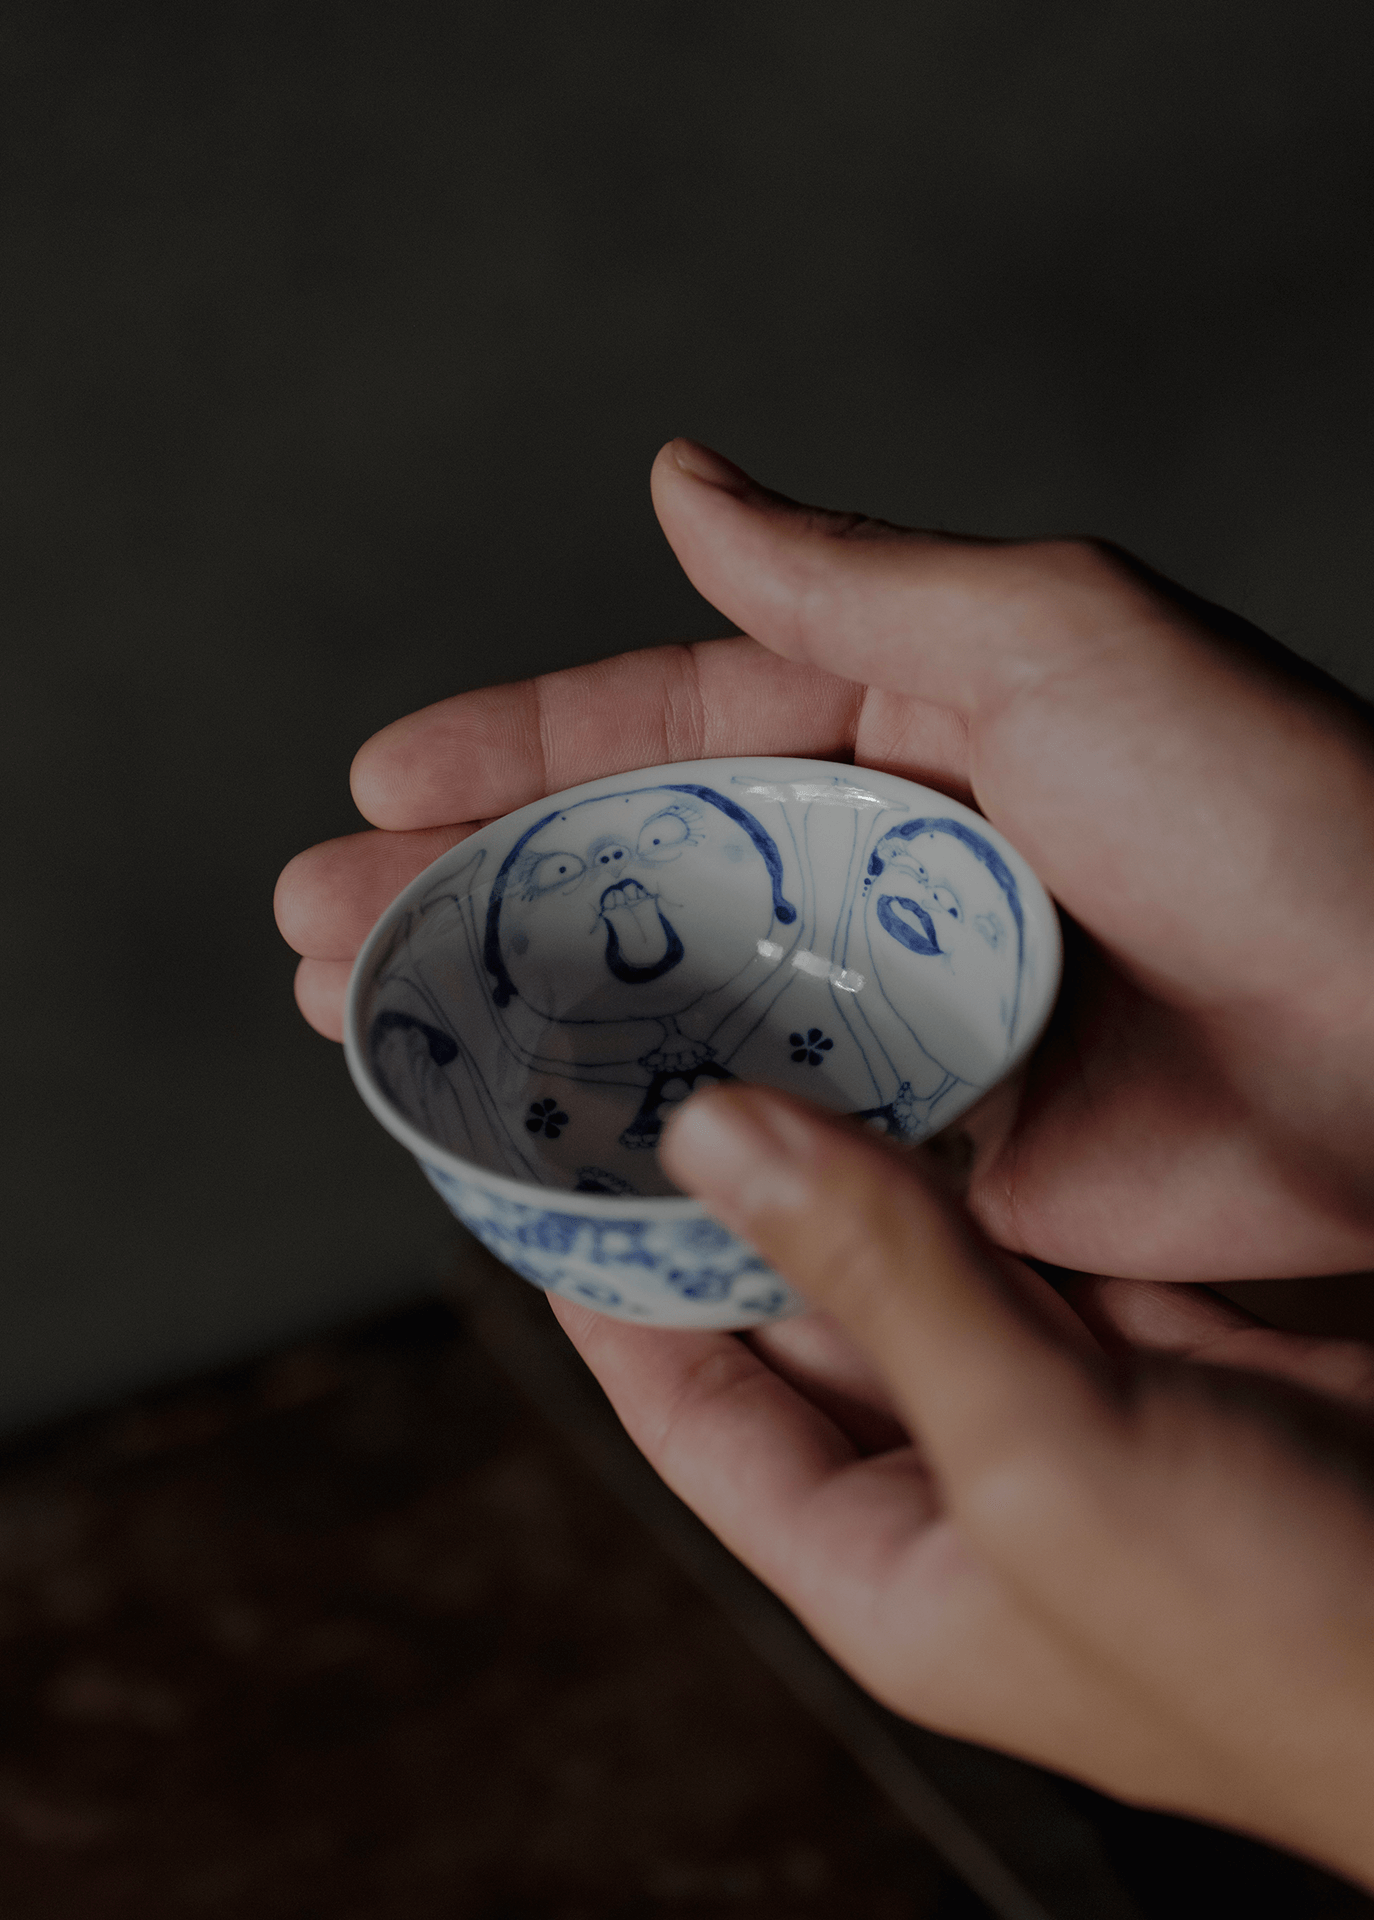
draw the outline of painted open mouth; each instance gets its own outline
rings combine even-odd
[[[606,887],[600,898],[600,910],[606,926],[605,962],[612,973],[626,985],[644,984],[657,979],[679,964],[684,954],[683,943],[659,907],[657,897],[635,879],[626,879]]]
[[[654,898],[640,882],[632,878],[609,885],[600,896],[600,909],[604,913],[627,907],[631,907]]]

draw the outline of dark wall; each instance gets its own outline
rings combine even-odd
[[[268,904],[276,870],[299,845],[355,826],[345,778],[356,744],[392,716],[458,689],[665,639],[710,635],[722,624],[683,582],[651,519],[645,477],[655,446],[676,431],[711,440],[782,489],[904,520],[993,532],[1092,529],[1114,536],[1370,691],[1371,508],[1370,11],[1366,5],[1034,0],[766,0],[504,4],[14,5],[3,25],[3,529],[7,554],[6,751],[11,1256],[0,1304],[0,1423],[12,1424],[253,1347],[422,1288],[450,1241],[445,1215],[351,1094],[339,1055],[297,1022]]]

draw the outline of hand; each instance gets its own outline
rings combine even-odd
[[[1365,1350],[1279,1336],[1197,1289],[1079,1280],[1072,1309],[1005,1248],[1065,1267],[1150,1279],[1244,1278],[1356,1268],[1374,1262],[1374,757],[1368,725],[1351,703],[1112,551],[1086,543],[1004,545],[940,539],[793,507],[699,449],[677,442],[655,464],[654,494],[664,528],[697,587],[756,638],[648,652],[440,703],[374,737],[354,763],[354,794],[378,828],[300,855],[278,888],[282,929],[304,955],[297,992],[308,1019],[337,1037],[347,965],[370,924],[407,879],[486,819],[573,782],[660,761],[743,752],[850,758],[969,796],[1019,845],[1079,926],[1059,1015],[1021,1087],[992,1096],[977,1119],[969,1202],[987,1241],[911,1161],[762,1090],[730,1090],[688,1103],[666,1146],[670,1171],[828,1310],[751,1336],[657,1334],[557,1306],[638,1441],[674,1486],[866,1682],[902,1712],[1079,1773],[1111,1791],[1246,1826],[1368,1878],[1374,1522],[1355,1475],[1368,1469],[1367,1429],[1340,1424],[1339,1402],[1371,1397]],[[1139,1364],[1142,1348],[1209,1360]]]
[[[661,452],[652,480],[660,521],[694,584],[753,638],[650,651],[441,702],[382,731],[359,752],[352,778],[359,807],[381,829],[315,847],[288,866],[277,891],[280,926],[303,955],[297,997],[312,1024],[337,1038],[348,965],[369,926],[404,882],[483,821],[566,785],[617,770],[696,756],[779,753],[855,760],[970,796],[1021,850],[1078,925],[1059,1015],[1019,1089],[1006,1089],[964,1122],[977,1144],[967,1200],[976,1218],[1002,1246],[1064,1267],[1152,1279],[1254,1278],[1360,1269],[1374,1261],[1374,739],[1362,713],[1214,611],[1199,607],[1116,552],[1091,543],[1002,544],[942,538],[793,506],[688,442]]]
[[[626,1325],[557,1299],[554,1307],[650,1462],[718,1535],[778,1593],[861,1682],[901,1714],[1076,1774],[1121,1797],[1217,1820],[1292,1847],[1374,1885],[1374,1438],[1365,1409],[1374,1401],[1374,1351],[1267,1330],[1202,1288],[1079,1281],[1075,1313],[1032,1270],[989,1245],[911,1156],[774,1092],[733,1088],[696,1095],[671,1123],[662,1152],[670,1173],[825,1310],[748,1335],[672,1333]]]

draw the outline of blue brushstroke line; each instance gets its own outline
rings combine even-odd
[[[673,785],[666,790],[687,793],[714,805],[748,834],[766,865],[772,885],[774,917],[782,924],[791,925],[797,918],[796,910],[782,895],[782,862],[775,842],[758,821],[735,802],[707,787],[691,785]]]
[[[419,1032],[425,1040],[430,1060],[438,1067],[447,1066],[458,1056],[458,1044],[447,1034],[412,1015],[399,1011],[387,1010],[375,1015],[368,1042],[374,1075],[390,1102],[404,1113],[405,1109],[383,1073],[378,1056],[378,1045],[382,1034],[392,1030],[411,1030]]]

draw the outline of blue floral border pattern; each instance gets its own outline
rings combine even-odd
[[[804,1304],[746,1244],[708,1218],[660,1224],[633,1220],[607,1220],[566,1210],[533,1205],[499,1196],[425,1161],[422,1169],[457,1217],[495,1256],[535,1286],[623,1318],[683,1326],[711,1326],[776,1319],[798,1311]]]

